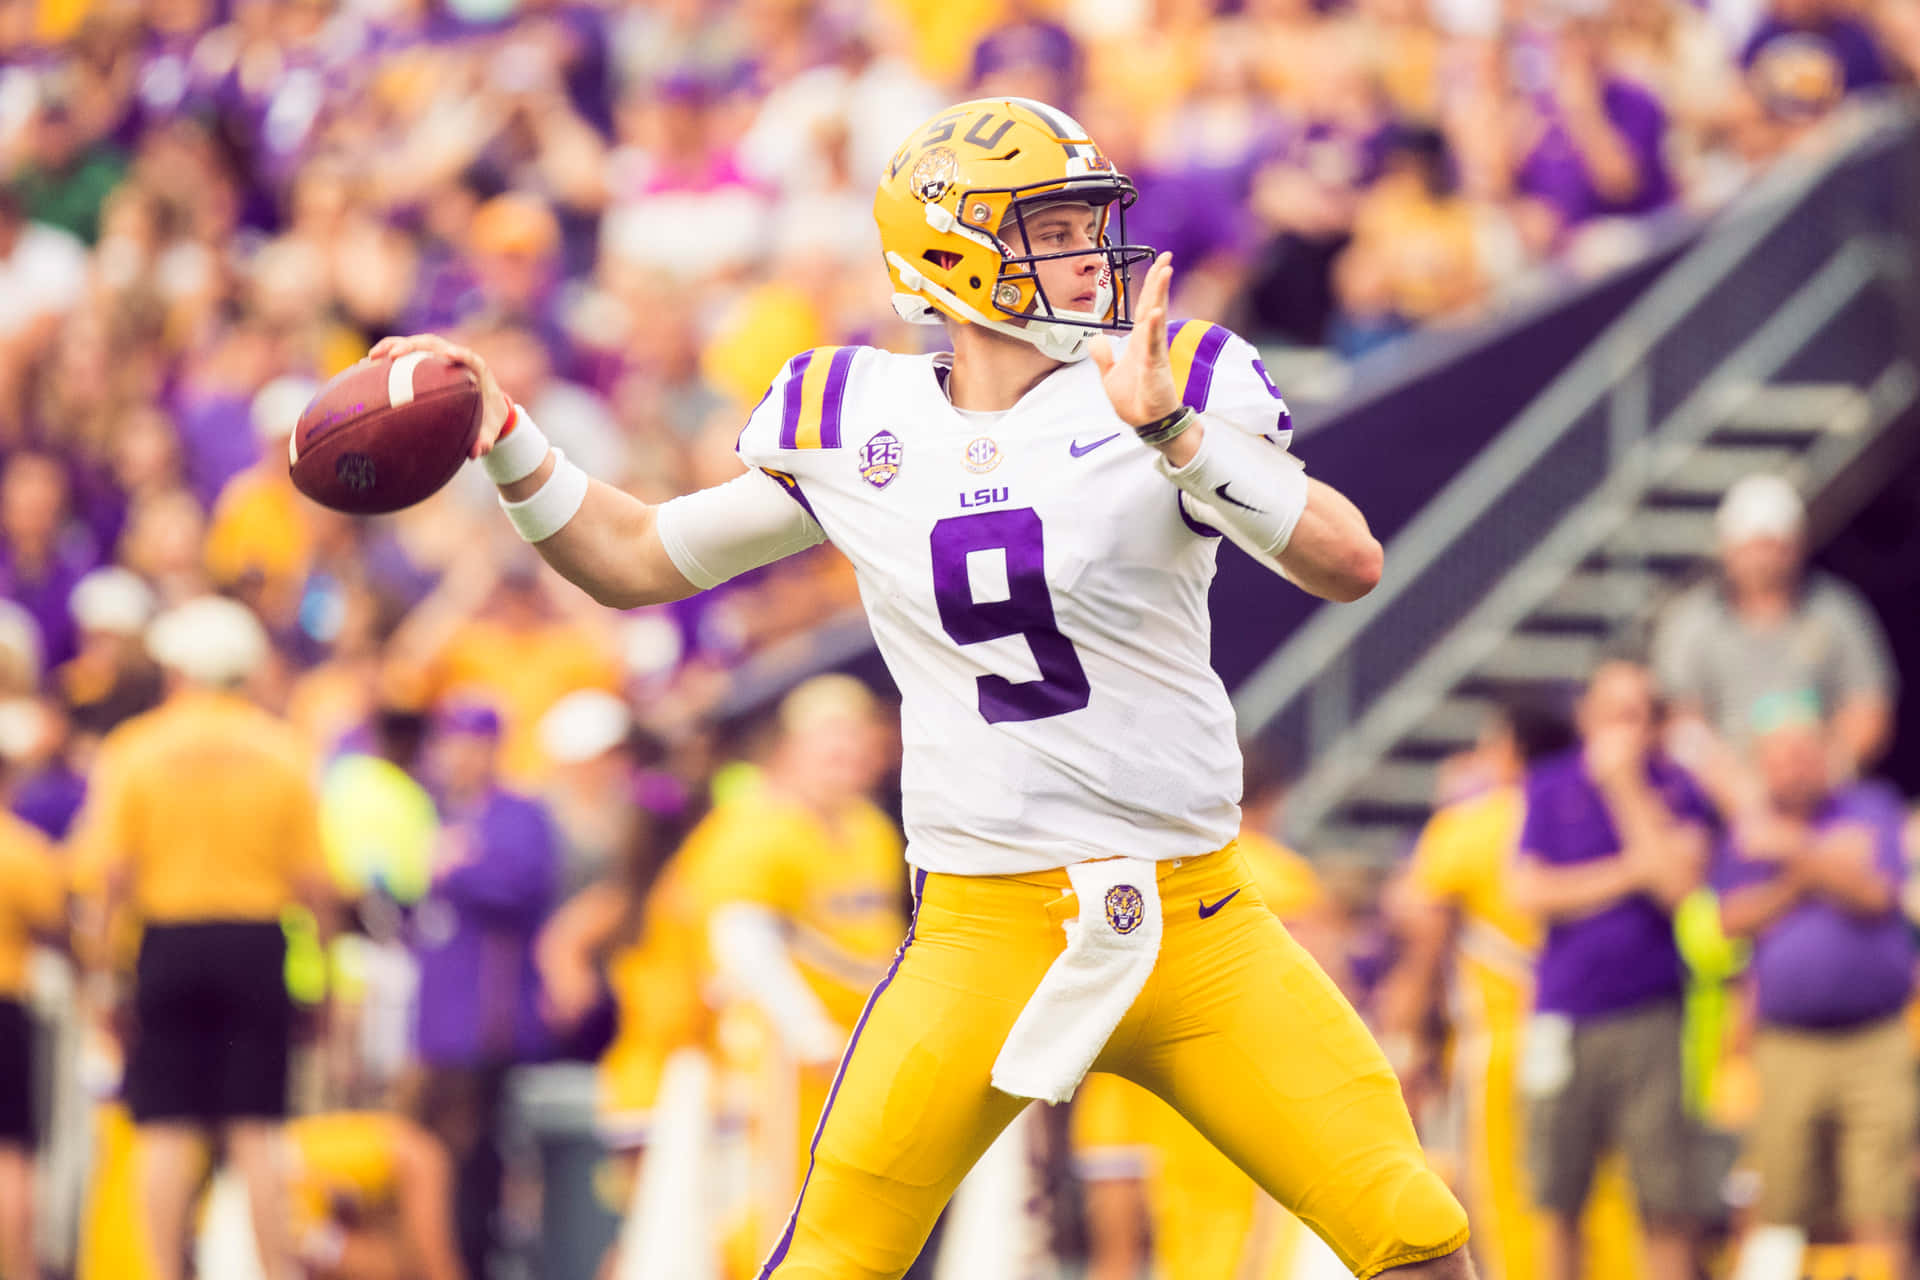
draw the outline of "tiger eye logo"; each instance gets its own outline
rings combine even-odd
[[[918,199],[929,203],[939,200],[951,187],[957,174],[957,156],[950,148],[939,146],[925,152],[915,164],[909,179],[910,188]]]
[[[364,493],[374,485],[376,474],[373,458],[364,453],[350,452],[342,454],[336,463],[336,476],[345,487],[354,493]]]
[[[1106,920],[1116,933],[1123,935],[1131,933],[1141,924],[1144,917],[1144,899],[1140,891],[1134,886],[1123,884],[1110,887],[1105,896],[1104,904]]]

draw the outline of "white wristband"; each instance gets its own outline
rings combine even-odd
[[[1256,550],[1275,557],[1284,551],[1308,501],[1309,487],[1302,463],[1281,447],[1247,434],[1226,423],[1202,417],[1205,428],[1198,451],[1184,467],[1173,468],[1162,455],[1156,464],[1176,486],[1207,505],[1209,519],[1215,518]]]
[[[586,472],[568,460],[562,451],[555,449],[553,453],[555,465],[548,478],[534,494],[519,502],[509,502],[502,496],[501,505],[521,537],[529,543],[539,543],[559,532],[578,512],[586,497],[591,482]]]
[[[534,473],[545,459],[551,444],[523,408],[516,405],[514,411],[516,416],[513,430],[503,438],[497,440],[491,450],[481,458],[481,464],[489,479],[498,486],[504,486],[525,478]]]

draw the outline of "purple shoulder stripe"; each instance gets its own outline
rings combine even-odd
[[[857,346],[846,346],[837,349],[831,359],[823,396],[820,447],[824,449],[835,449],[841,446],[841,416],[850,367],[859,350]]]
[[[788,368],[788,378],[784,391],[782,425],[779,440],[780,448],[790,450],[797,448],[797,436],[802,406],[804,377],[814,353],[810,350],[801,353],[790,362]]]
[[[1205,410],[1216,363],[1231,332],[1223,326],[1214,325],[1199,339],[1183,393],[1183,402],[1197,411]]]
[[[913,881],[914,910],[907,933],[887,972],[873,990],[852,1032],[809,1145],[809,1165],[808,1172],[782,1234],[755,1280],[769,1280],[785,1260],[791,1247],[821,1137],[833,1107],[850,1062],[875,1004],[894,979],[907,952],[914,940],[919,909],[927,878],[925,869],[915,869]]]

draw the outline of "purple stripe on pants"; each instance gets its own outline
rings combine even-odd
[[[1230,333],[1224,327],[1215,325],[1198,342],[1182,400],[1197,412],[1205,410],[1216,361]]]
[[[914,913],[905,938],[896,953],[887,972],[873,990],[853,1030],[831,1086],[829,1094],[809,1145],[809,1169],[782,1235],[758,1275],[757,1280],[768,1280],[785,1260],[791,1246],[821,1137],[853,1054],[870,1015],[881,994],[889,987],[914,939],[918,913],[927,877],[926,870],[916,869],[913,882]]]
[[[801,353],[792,360],[789,369],[789,378],[784,391],[782,427],[779,439],[780,448],[789,450],[797,448],[797,436],[802,405],[804,376],[814,353],[810,350]]]
[[[824,449],[838,449],[841,444],[840,426],[843,400],[850,366],[859,348],[850,346],[841,348],[832,356],[823,395],[820,447]]]

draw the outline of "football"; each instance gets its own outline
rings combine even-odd
[[[346,369],[327,382],[301,414],[289,443],[289,468],[296,487],[309,498],[334,510],[361,515],[391,512],[413,505],[441,489],[465,461],[479,431],[483,404],[477,379],[466,368],[427,352],[411,352],[392,359],[366,359]]]

